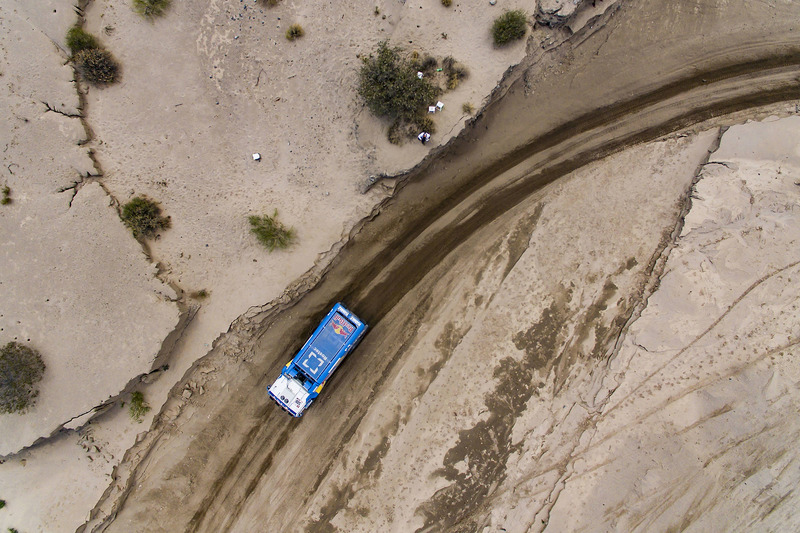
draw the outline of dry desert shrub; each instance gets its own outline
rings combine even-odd
[[[110,52],[106,51],[95,37],[78,26],[73,26],[67,33],[65,41],[71,52],[71,59],[77,71],[84,80],[94,85],[103,85],[111,83],[117,80],[120,67]]]
[[[189,294],[189,295],[192,299],[199,300],[203,300],[209,297],[210,293],[207,289],[199,289],[201,290],[194,291]]]
[[[166,229],[171,226],[169,217],[162,216],[160,206],[154,201],[144,196],[140,196],[132,199],[122,207],[121,218],[124,224],[129,227],[136,238],[146,238],[155,236],[160,229]]]
[[[426,114],[415,117],[413,123],[416,127],[418,131],[423,131],[431,134],[436,133],[436,127],[434,122],[432,118]],[[415,136],[416,131],[412,130],[410,132],[410,136]]]
[[[447,56],[442,62],[442,68],[447,80],[446,85],[448,90],[454,90],[460,82],[468,77],[469,73],[467,68],[463,65],[455,60],[452,56]]]
[[[117,80],[120,67],[110,52],[98,48],[81,50],[74,57],[74,62],[77,69],[83,79],[88,82],[95,85],[103,85],[112,83]]]
[[[417,70],[422,72],[426,75],[430,75],[434,73],[434,72],[438,66],[438,61],[434,56],[426,55],[416,66]]]
[[[133,0],[133,9],[140,15],[151,20],[156,17],[162,16],[170,5],[170,0]]]
[[[292,227],[287,227],[277,220],[278,212],[276,208],[272,216],[266,215],[258,216],[252,215],[248,217],[249,222],[251,226],[251,232],[256,235],[257,239],[271,252],[277,249],[285,249],[295,241],[295,231]]]
[[[298,24],[292,24],[287,30],[285,35],[287,40],[292,41],[296,40],[304,35],[304,31],[302,27]]]
[[[507,11],[495,19],[492,28],[492,34],[495,45],[502,46],[512,41],[520,39],[525,35],[526,31],[527,21],[525,12],[521,10],[515,10],[511,11]]]
[[[452,4],[452,0],[441,0],[441,4],[446,7],[450,7]]]
[[[46,367],[38,351],[13,341],[6,344],[0,351],[0,414],[9,413],[23,413],[35,404],[35,400],[39,393],[37,385],[41,380]]]

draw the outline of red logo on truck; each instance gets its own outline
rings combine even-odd
[[[354,329],[353,325],[348,322],[343,318],[337,314],[333,318],[332,325],[333,331],[339,335],[348,336],[352,333]]]

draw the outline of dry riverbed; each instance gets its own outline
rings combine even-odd
[[[171,353],[172,379],[145,379],[155,411],[138,427],[116,408],[77,433],[67,433],[8,459],[0,467],[7,505],[0,525],[28,530],[73,530],[100,497],[83,530],[248,531],[268,525],[275,530],[422,530],[661,529],[724,523],[735,529],[794,524],[797,419],[796,330],[796,256],[799,132],[796,118],[733,127],[720,138],[721,128],[754,117],[794,115],[799,93],[795,76],[799,44],[791,26],[798,9],[787,3],[750,14],[745,3],[697,2],[694,11],[681,2],[587,4],[568,21],[571,30],[538,28],[525,46],[493,51],[487,38],[470,48],[471,38],[499,12],[487,4],[446,10],[433,1],[383,5],[362,43],[364,20],[332,5],[313,12],[285,3],[278,11],[233,4],[176,5],[167,19],[144,24],[123,5],[99,1],[87,7],[87,24],[127,65],[122,84],[86,94],[89,135],[47,97],[42,116],[62,119],[75,147],[44,126],[35,132],[97,175],[60,194],[73,201],[63,209],[72,217],[86,200],[109,204],[143,192],[161,200],[175,226],[142,251],[112,216],[101,225],[112,242],[127,242],[151,285],[139,290],[178,317],[172,286],[212,291]],[[351,95],[357,58],[387,33],[400,43],[462,56],[475,75],[447,100],[432,157],[405,177],[383,181],[366,196],[355,195],[368,176],[410,167],[432,146],[391,147]],[[331,300],[344,298],[375,327],[306,418],[294,422],[267,401],[262,390]],[[297,249],[270,256],[249,240],[243,214],[276,207],[301,231]],[[60,42],[67,20],[10,4],[8,20]],[[435,148],[464,126],[459,100],[479,102],[492,91],[494,97],[485,114],[444,150]],[[263,307],[343,234],[350,234],[278,300]],[[21,125],[9,143],[32,168],[36,160]],[[281,40],[288,18],[310,29],[308,42]],[[175,323],[155,316],[146,331],[161,340]],[[22,110],[27,102],[11,84],[7,100]],[[495,88],[506,66],[524,57],[522,66]],[[62,68],[60,86],[67,101],[68,69]],[[72,176],[83,167],[75,162],[61,173]],[[149,82],[155,75],[165,82],[158,91]],[[233,321],[206,357],[211,341]],[[253,150],[270,156],[253,163]],[[149,259],[161,263],[157,278]]]

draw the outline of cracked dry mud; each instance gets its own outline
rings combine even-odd
[[[358,227],[325,272],[314,272],[279,300],[240,319],[175,389],[147,435],[129,451],[83,531],[376,531],[535,531],[544,530],[795,529],[800,519],[796,512],[798,411],[796,254],[798,175],[797,161],[764,156],[745,142],[725,144],[710,161],[724,127],[754,116],[794,114],[799,96],[800,35],[793,28],[800,9],[792,3],[765,3],[755,12],[747,2],[621,2],[558,48],[528,58],[496,93],[497,98],[463,135],[397,182],[397,192]],[[332,379],[323,396],[301,420],[293,420],[268,402],[263,391],[332,301],[343,299],[374,328]],[[186,387],[204,387],[204,395],[184,398]]]
[[[0,456],[6,457],[85,419],[94,409],[120,394],[135,378],[152,370],[153,357],[180,319],[172,288],[153,276],[155,267],[119,220],[114,199],[94,178],[101,173],[86,144],[91,134],[82,119],[84,108],[63,49],[59,44],[75,16],[73,6],[59,0],[34,4],[11,2],[0,3],[0,105],[4,120],[0,133],[3,185],[10,187],[14,199],[0,211],[1,250],[0,255],[0,329],[4,343],[13,340],[28,343],[41,352],[47,366],[35,408],[26,416],[8,415],[0,416]],[[148,318],[131,319],[131,315],[143,310]]]

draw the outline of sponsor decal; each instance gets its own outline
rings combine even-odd
[[[354,332],[354,326],[338,314],[333,317],[332,323],[332,327],[335,333],[339,335],[348,336]]]

